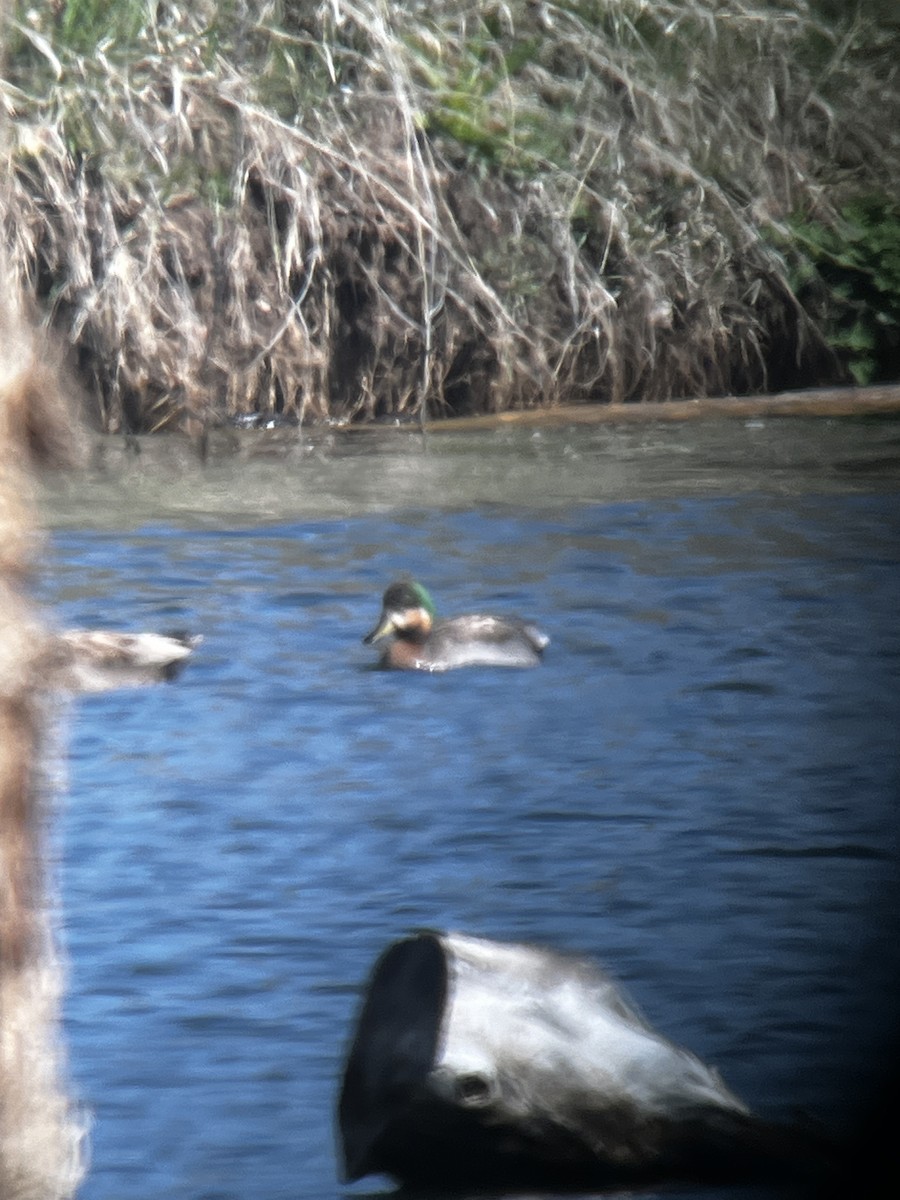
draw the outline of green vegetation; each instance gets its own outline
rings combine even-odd
[[[860,385],[900,379],[900,201],[888,197],[862,195],[844,205],[834,225],[801,218],[791,223],[792,246],[797,262],[795,292],[808,309],[816,309],[831,346],[836,350]]]
[[[109,430],[181,427],[259,412],[310,421],[464,413],[579,402],[656,400],[897,377],[897,212],[888,201],[900,181],[900,19],[892,3],[868,0],[857,8],[824,0],[596,0],[338,1],[323,5],[202,0],[184,8],[161,0],[66,0],[44,8],[12,0],[0,90],[8,121],[0,210],[10,268],[66,342]]]

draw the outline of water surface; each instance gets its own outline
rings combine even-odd
[[[342,1194],[332,1121],[341,1066],[365,977],[385,944],[417,927],[446,928],[573,949],[607,966],[659,1030],[708,1059],[749,1103],[775,1118],[802,1110],[837,1127],[848,1123],[875,1086],[891,1031],[898,970],[897,732],[900,703],[898,424],[887,421],[694,426],[432,439],[345,439],[319,446],[254,443],[204,464],[110,451],[87,483],[56,485],[46,502],[53,535],[39,592],[60,624],[194,630],[205,637],[195,661],[173,686],[82,699],[72,720],[70,780],[57,828],[69,982],[67,1033],[75,1083],[94,1120],[85,1200],[306,1200]],[[536,617],[552,641],[537,671],[468,670],[433,676],[382,673],[359,638],[373,624],[382,588],[401,571],[423,579],[445,613],[482,607]]]

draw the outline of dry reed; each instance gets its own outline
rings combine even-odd
[[[0,211],[16,275],[67,341],[107,430],[181,428],[253,413],[316,421],[491,412],[563,403],[652,401],[841,382],[847,375],[793,292],[791,269],[777,238],[795,210],[832,221],[842,189],[895,188],[900,160],[900,92],[888,32],[875,22],[827,26],[808,1],[701,0],[420,3],[338,0],[312,8],[285,5],[113,6],[113,13],[151,13],[151,19],[66,41],[65,13],[92,6],[70,2],[29,16],[21,6],[16,53],[0,93],[15,130]]]

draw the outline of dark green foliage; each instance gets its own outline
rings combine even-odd
[[[559,141],[560,130],[558,118],[521,110],[508,91],[508,86],[538,55],[540,40],[534,37],[512,37],[497,21],[487,18],[478,31],[453,47],[435,37],[411,39],[419,73],[426,84],[423,124],[429,133],[454,140],[471,157],[492,166],[535,173],[537,162],[548,145]]]
[[[67,0],[57,7],[57,28],[60,45],[81,53],[89,53],[105,42],[128,45],[135,40],[147,19],[152,6],[142,0],[117,0],[116,4],[106,0]]]
[[[841,209],[839,222],[831,226],[812,219],[796,219],[791,224],[797,252],[802,255],[796,278],[797,293],[823,324],[828,340],[860,385],[900,379],[900,202],[882,195],[855,198]]]

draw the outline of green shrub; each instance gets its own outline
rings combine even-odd
[[[861,385],[900,379],[900,202],[881,194],[858,197],[841,208],[838,222],[829,225],[814,219],[795,218],[790,224],[800,258],[796,271],[796,292],[823,326],[827,339],[857,381]]]

